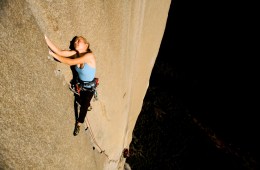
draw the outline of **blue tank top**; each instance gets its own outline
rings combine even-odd
[[[82,69],[77,67],[77,65],[75,68],[79,76],[80,80],[85,81],[91,81],[95,78],[96,68],[91,67],[86,63],[84,63],[84,67]]]

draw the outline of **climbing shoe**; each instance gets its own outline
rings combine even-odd
[[[80,127],[76,122],[75,126],[74,131],[73,135],[74,133],[74,136],[78,135],[80,130]]]

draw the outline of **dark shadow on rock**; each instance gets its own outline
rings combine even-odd
[[[78,78],[78,74],[75,69],[75,66],[70,66],[70,68],[72,72],[72,80],[70,82],[71,84],[75,84],[77,82]],[[76,52],[76,50],[74,46],[75,41],[77,37],[78,36],[74,36],[72,40],[71,39],[69,49],[71,50],[75,50]],[[75,57],[74,55],[73,57]]]
[[[75,125],[76,123],[76,122],[79,116],[80,98],[79,95],[74,93],[74,105],[75,121]],[[76,87],[75,86],[78,81],[78,72],[77,74],[75,67],[77,66],[70,66],[70,67],[72,74],[72,78],[70,82],[70,87],[74,87],[72,86]],[[77,37],[78,36],[74,36],[70,42],[70,44],[69,49],[72,50],[76,50],[74,46],[75,41]],[[75,57],[74,55],[73,57]]]

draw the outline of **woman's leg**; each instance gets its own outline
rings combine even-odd
[[[77,122],[82,123],[84,123],[85,118],[87,114],[88,109],[90,105],[90,102],[92,98],[94,93],[91,91],[81,91],[80,94],[81,107],[80,108],[79,118],[78,118]]]
[[[80,111],[79,116],[75,125],[74,132],[73,131],[74,135],[74,136],[78,135],[78,134],[80,130],[80,126],[83,122],[84,123],[85,118],[87,114],[88,108],[90,106],[90,102],[94,94],[93,92],[89,91],[81,91],[80,94]]]

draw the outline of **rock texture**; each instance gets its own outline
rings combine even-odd
[[[159,48],[165,27],[171,0],[136,0],[132,1],[110,0],[103,1],[97,0],[66,0],[62,1],[46,0],[0,0],[0,38],[1,60],[0,65],[1,69],[0,92],[0,123],[1,127],[0,138],[0,169],[89,169],[93,170],[106,169],[123,169],[125,159],[122,155],[123,148],[128,148],[132,138],[132,134],[149,82],[150,76]],[[67,65],[53,61],[48,56],[48,50],[44,38],[45,33],[56,45],[63,49],[68,49],[71,39],[76,35],[82,35],[90,42],[90,46],[97,58],[97,76],[101,82],[98,88],[98,100],[92,102],[93,109],[88,113],[85,126],[89,127],[87,131],[82,130],[78,136],[74,137],[73,132],[75,120],[74,107],[74,97],[68,88],[68,84],[72,77],[71,70]]]

